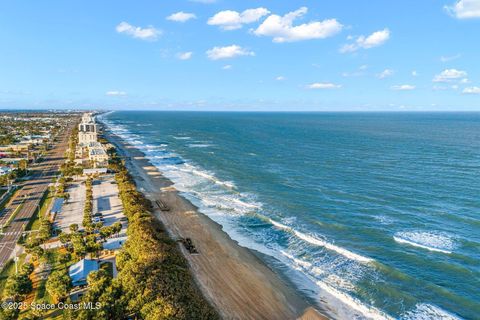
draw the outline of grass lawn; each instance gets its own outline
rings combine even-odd
[[[42,201],[42,203],[40,211],[40,216],[44,217],[45,216],[50,205],[54,198],[54,192],[52,192],[49,190],[47,195]]]
[[[40,226],[40,217],[44,217],[45,216],[50,205],[54,198],[54,196],[52,192],[48,191],[46,195],[41,201],[41,204],[40,211],[36,211],[35,215],[32,218],[27,226],[26,230],[38,230]]]
[[[24,202],[23,202],[19,204],[12,213],[4,224],[3,226],[4,232],[8,232],[8,230],[5,230],[15,218],[18,213],[22,208],[24,206]]]

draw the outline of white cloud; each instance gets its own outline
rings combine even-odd
[[[218,26],[224,30],[231,30],[240,29],[245,24],[249,24],[255,22],[259,20],[264,16],[268,15],[271,12],[267,9],[262,7],[254,9],[248,9],[240,13],[236,11],[228,10],[223,11],[219,12],[209,19],[207,23],[210,25]]]
[[[375,76],[378,77],[376,78],[382,79],[392,76],[394,73],[395,72],[391,69],[386,69],[384,70]]]
[[[359,68],[359,70],[364,70],[368,69],[368,65],[361,65]]]
[[[221,68],[224,70],[228,70],[232,69],[233,66],[231,65],[225,65]]]
[[[433,82],[448,82],[457,81],[461,79],[462,78],[466,78],[468,74],[464,71],[459,70],[455,69],[446,69],[434,77]]]
[[[334,35],[340,32],[343,27],[336,19],[329,19],[321,21],[314,21],[295,26],[293,26],[294,20],[303,16],[308,12],[308,8],[303,7],[295,11],[290,12],[283,16],[273,14],[266,18],[265,20],[253,33],[258,36],[268,36],[273,37],[273,42],[281,43],[315,39],[323,39]]]
[[[219,47],[215,47],[211,49],[206,52],[208,58],[212,60],[216,60],[232,58],[240,56],[253,56],[256,54],[252,51],[250,51],[237,45],[230,45],[232,46]]]
[[[368,49],[382,45],[390,38],[390,32],[388,28],[383,29],[385,30],[376,31],[368,36],[360,36],[356,38],[355,42],[348,44],[343,45],[340,49],[340,52],[343,53],[353,52],[362,49]]]
[[[174,13],[167,17],[166,19],[172,21],[178,22],[182,22],[182,23],[192,19],[196,19],[196,15],[192,13],[186,13],[182,11],[176,13]]]
[[[463,90],[464,95],[465,94],[480,94],[480,87],[468,87]]]
[[[413,77],[417,77],[418,76],[418,72],[415,70],[413,70],[411,74]]]
[[[193,52],[181,52],[176,55],[178,59],[183,60],[187,60],[191,59],[191,58],[193,54]]]
[[[334,89],[341,88],[341,85],[336,84],[332,83],[325,82],[321,83],[313,83],[307,86],[307,88],[312,89]]]
[[[403,91],[407,91],[414,90],[416,87],[413,85],[405,84],[403,85],[395,85],[391,87],[392,90]]]
[[[461,57],[461,54],[455,54],[457,55],[449,56],[442,56],[440,57],[440,61],[445,63],[446,62],[452,61],[457,59]]]
[[[457,0],[454,5],[449,6],[445,6],[444,9],[450,14],[455,17],[459,19],[463,19],[480,18],[480,0]]]
[[[121,22],[118,26],[117,24],[116,30],[118,33],[122,33],[131,36],[131,37],[140,39],[145,40],[155,40],[160,36],[162,32],[159,30],[151,26],[146,28],[136,27],[126,22]]]
[[[286,80],[286,77],[282,76],[278,76],[274,79],[277,81],[282,81]]]
[[[111,91],[107,91],[106,94],[108,96],[126,96],[127,94],[127,93],[123,91],[119,91],[113,90]]]

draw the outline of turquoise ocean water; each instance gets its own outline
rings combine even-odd
[[[334,309],[340,318],[449,319],[480,319],[480,114],[470,113],[370,113],[205,113],[183,112],[113,112],[102,117],[108,128],[142,150],[157,167],[174,182],[176,187],[204,213],[222,225],[227,233],[241,244],[261,252],[269,264],[292,281],[296,289],[313,301],[324,301]]]

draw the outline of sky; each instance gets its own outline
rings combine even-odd
[[[93,0],[6,0],[0,2],[0,108],[87,108],[141,110],[305,111],[480,111],[480,0],[335,0],[289,1],[267,0],[137,0],[133,1]]]

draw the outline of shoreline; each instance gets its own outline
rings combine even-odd
[[[190,237],[199,251],[200,255],[190,255],[182,245],[180,249],[188,262],[192,273],[197,284],[204,295],[224,319],[329,319],[325,315],[316,310],[275,272],[250,249],[241,246],[224,231],[221,225],[199,211],[197,207],[182,196],[173,186],[173,182],[163,176],[155,166],[151,164],[142,151],[129,144],[114,134],[108,133],[105,138],[117,147],[119,154],[125,158],[127,167],[134,179],[140,191],[151,201],[160,200],[171,209],[165,212],[155,207],[153,213],[165,226],[173,240],[174,239]]]

